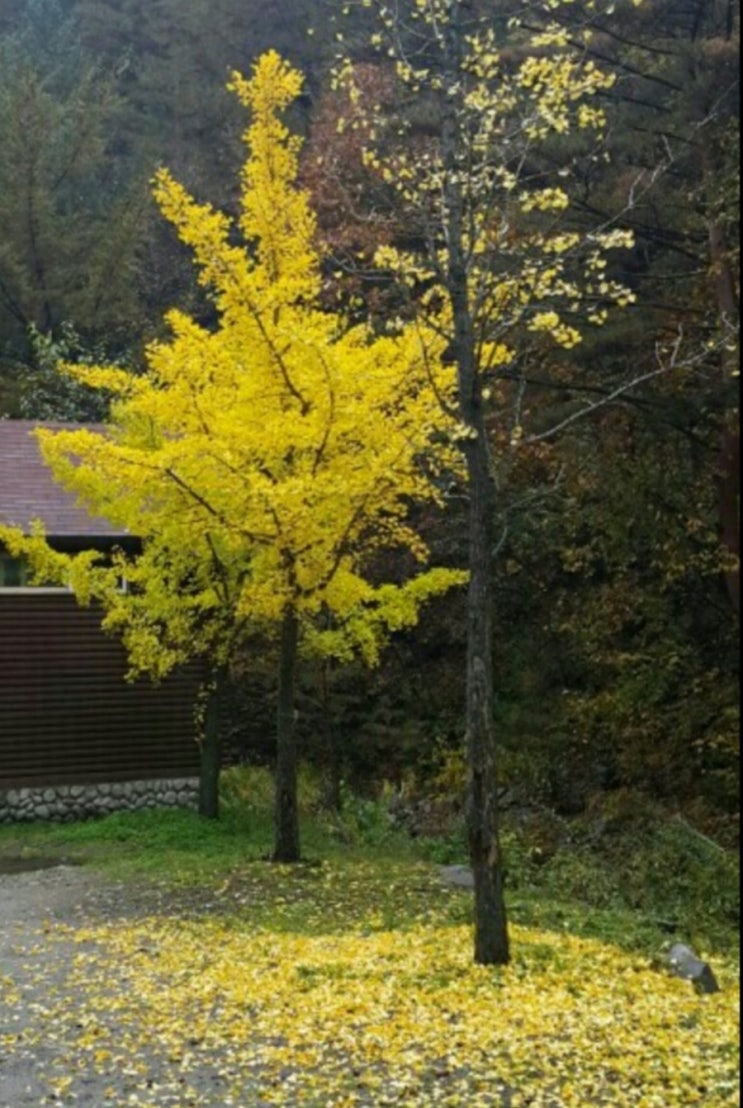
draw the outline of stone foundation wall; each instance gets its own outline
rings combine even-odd
[[[80,785],[61,785],[0,790],[0,824],[33,821],[49,821],[62,822],[106,814],[115,811],[162,807],[177,807],[196,808],[198,793],[198,778],[178,778],[156,780]]]

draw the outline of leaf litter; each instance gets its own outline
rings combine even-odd
[[[542,1106],[598,1105],[652,1108],[697,1105],[714,1108],[738,1104],[738,982],[732,966],[714,963],[724,989],[714,996],[698,996],[682,981],[662,973],[644,956],[567,933],[512,926],[515,957],[506,969],[471,964],[471,933],[451,906],[466,903],[465,893],[443,891],[425,867],[398,867],[381,876],[379,867],[322,864],[314,870],[251,863],[217,889],[193,890],[107,881],[89,871],[69,869],[0,877],[0,1105],[4,1108],[49,1105],[261,1108],[266,1105],[350,1108],[393,1105]],[[407,887],[403,926],[393,920]]]

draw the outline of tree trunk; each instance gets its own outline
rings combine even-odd
[[[467,830],[470,861],[474,880],[475,912],[474,959],[480,964],[506,964],[510,957],[504,893],[503,863],[499,844],[493,712],[494,704],[494,679],[492,655],[492,538],[493,498],[484,426],[481,435],[467,450],[469,505],[469,564],[470,576],[467,599],[466,737],[468,775]]]
[[[343,758],[344,753],[338,730],[333,721],[332,681],[332,663],[330,659],[325,659],[322,664],[321,679],[321,705],[327,762],[328,782],[327,802],[334,813],[341,813],[342,804]]]
[[[198,813],[204,819],[219,819],[219,780],[221,759],[220,722],[220,707],[223,688],[224,674],[218,673],[213,676],[213,685],[209,692],[205,711],[204,730],[200,745],[200,772],[198,802]]]
[[[738,342],[740,307],[735,269],[731,256],[730,232],[709,198],[715,197],[720,170],[724,162],[713,131],[703,125],[710,117],[710,107],[706,96],[697,104],[699,136],[697,148],[702,169],[702,178],[710,207],[708,215],[708,246],[710,271],[720,325],[721,351],[721,366],[724,385],[731,387],[739,370],[739,346]],[[737,388],[723,422],[718,463],[719,470],[718,501],[721,540],[731,557],[732,565],[725,571],[725,581],[735,615],[740,618],[740,574],[739,567],[740,545],[740,439]]]
[[[291,864],[300,860],[300,850],[297,793],[297,771],[298,755],[296,741],[294,700],[298,639],[298,622],[295,611],[289,607],[284,614],[281,631],[278,690],[277,727],[277,750],[275,784],[275,836],[273,861]]]
[[[727,589],[736,617],[740,617],[740,573],[738,563],[740,552],[740,435],[738,421],[730,410],[722,429],[719,459],[719,514],[722,541],[735,563],[725,574]],[[723,229],[718,221],[712,219],[709,229],[709,241],[710,257],[723,342],[722,367],[725,382],[734,380],[738,367],[738,353],[732,347],[732,334],[738,329],[739,307],[735,281]],[[708,176],[711,180],[712,170],[708,168]]]
[[[722,542],[736,563],[725,571],[725,579],[730,600],[736,617],[740,618],[740,571],[739,567],[740,547],[740,443],[739,430],[735,427],[728,427],[723,432],[720,454],[719,505]]]
[[[462,39],[461,6],[456,6],[446,31],[446,87],[442,106],[441,149],[444,171],[443,212],[447,257],[446,286],[452,309],[453,341],[451,353],[456,364],[459,413],[464,427],[462,446],[466,461],[469,504],[469,582],[467,600],[466,750],[468,778],[467,809],[467,835],[474,882],[474,960],[481,964],[506,964],[510,959],[503,885],[503,864],[499,845],[494,740],[494,678],[492,658],[492,608],[493,602],[492,549],[495,502],[474,328],[474,313],[469,286],[465,196],[463,192],[461,162],[470,137],[460,130],[466,117],[462,104]]]

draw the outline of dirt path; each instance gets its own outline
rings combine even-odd
[[[106,1072],[90,1066],[90,1050],[81,1049],[80,1040],[85,1034],[84,993],[87,986],[125,990],[125,968],[112,964],[104,951],[77,940],[76,932],[89,925],[135,919],[150,914],[200,914],[210,906],[174,898],[161,890],[114,883],[95,872],[78,866],[61,865],[28,872],[0,872],[0,1108],[27,1108],[65,1104],[93,1108],[134,1104],[148,1107],[206,1105],[221,1108],[226,1103],[215,1070],[207,1058],[201,1072],[189,1074],[188,1083],[156,1048],[135,1059],[138,1072]],[[105,1027],[105,1045],[122,1044],[126,1033],[113,1014]],[[81,981],[79,960],[82,952],[86,960],[87,980]],[[261,1105],[260,1097],[245,1101],[245,1106]]]
[[[56,1097],[48,1079],[59,1074],[59,1042],[48,1025],[47,1013],[61,998],[71,1009],[75,1004],[75,997],[65,994],[66,982],[76,951],[74,942],[59,940],[60,925],[80,926],[99,915],[101,895],[111,903],[115,890],[109,889],[99,875],[75,866],[62,865],[28,872],[0,873],[0,1108],[20,1108],[63,1102]],[[98,1107],[106,1102],[103,1093],[94,1081],[77,1103]]]
[[[84,913],[86,903],[94,889],[101,888],[101,878],[80,866],[56,865],[27,871],[0,873],[0,953],[5,956],[9,934],[22,925],[30,924],[34,926],[43,920],[63,919],[67,921]]]

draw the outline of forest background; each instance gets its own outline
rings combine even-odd
[[[636,301],[568,350],[533,344],[513,380],[506,380],[489,422],[500,482],[494,609],[499,775],[504,791],[567,817],[587,810],[631,815],[650,797],[727,846],[738,840],[737,360],[739,199],[738,6],[731,0],[618,0],[617,4],[570,5],[575,28],[592,22],[591,54],[618,79],[601,97],[610,122],[602,146],[587,155],[570,135],[554,143],[546,157],[575,168],[567,226],[590,227],[611,221],[634,232],[635,246],[612,257],[610,277],[631,287]],[[384,98],[388,64],[371,42],[365,6],[290,0],[269,9],[253,0],[0,0],[0,407],[3,418],[90,419],[105,417],[97,396],[56,376],[56,359],[140,363],[144,344],[160,333],[163,311],[176,304],[209,325],[211,308],[195,288],[190,257],[156,211],[149,186],[161,164],[195,196],[231,213],[236,203],[243,118],[225,87],[231,69],[246,72],[265,49],[276,48],[306,74],[306,90],[291,122],[305,137],[302,180],[312,195],[326,249],[327,302],[381,317],[397,308],[372,258],[378,245],[411,245],[392,188],[361,163],[362,133],[338,125],[351,106],[328,76],[340,42],[370,95]],[[298,711],[304,756],[328,772],[333,791],[426,781],[455,796],[460,785],[465,626],[461,596],[432,602],[415,633],[397,635],[378,669],[317,665],[305,672]],[[274,700],[272,660],[263,646],[248,657],[227,716],[233,752],[249,760],[270,760]],[[436,557],[461,562],[464,504],[453,486],[446,515],[422,523]],[[498,5],[497,32],[508,37],[508,16],[525,8],[515,1]],[[410,121],[421,142],[434,122],[423,114]]]

